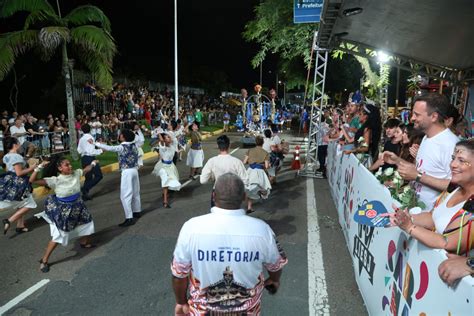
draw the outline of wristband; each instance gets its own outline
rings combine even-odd
[[[415,182],[420,183],[422,175],[424,175],[420,172],[419,171],[416,177]]]

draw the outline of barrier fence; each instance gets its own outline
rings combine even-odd
[[[474,315],[474,278],[468,276],[464,278],[453,288],[446,285],[438,275],[438,265],[447,258],[444,251],[426,247],[396,227],[388,228],[377,228],[360,225],[353,220],[354,214],[359,209],[364,209],[366,205],[379,201],[387,211],[392,211],[391,206],[393,201],[389,192],[357,159],[354,155],[344,155],[334,141],[328,146],[327,174],[332,196],[338,212],[340,224],[343,230],[348,249],[352,257],[355,277],[366,306],[370,315]]]

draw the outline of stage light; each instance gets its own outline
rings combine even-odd
[[[386,53],[382,51],[378,51],[376,52],[377,60],[381,63],[385,63],[389,61],[391,57],[391,56]]]
[[[355,15],[362,13],[363,9],[359,7],[354,7],[356,8],[352,8],[343,10],[343,15],[347,17]]]

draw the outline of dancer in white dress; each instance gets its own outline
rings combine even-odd
[[[246,186],[247,198],[247,213],[252,213],[252,208],[253,200],[267,199],[272,188],[269,179],[265,170],[270,168],[269,155],[262,147],[264,141],[261,136],[257,136],[255,140],[256,144],[256,147],[248,150],[244,158],[244,164],[249,164],[249,168],[247,169],[248,181]]]
[[[71,239],[80,237],[80,246],[83,248],[91,248],[95,246],[90,243],[90,236],[95,232],[94,223],[90,213],[81,197],[81,189],[80,180],[83,174],[90,172],[99,161],[95,160],[83,169],[74,170],[69,160],[59,156],[53,156],[44,173],[45,177],[41,179],[37,180],[38,172],[47,164],[44,162],[35,169],[30,178],[30,182],[39,185],[48,187],[54,190],[54,194],[48,196],[45,202],[44,211],[34,216],[44,219],[50,226],[51,239],[48,244],[45,252],[40,261],[40,270],[43,272],[48,272],[50,268],[48,261],[50,256],[59,243],[66,247]]]
[[[187,164],[190,168],[190,179],[194,179],[194,176],[199,174],[198,169],[203,167],[204,155],[201,144],[202,139],[201,135],[198,130],[199,130],[199,126],[195,121],[190,125],[191,133],[190,131],[191,141],[191,147],[188,153],[187,158]]]
[[[32,196],[30,191],[31,187],[29,180],[28,174],[33,171],[36,166],[35,164],[26,169],[26,162],[22,156],[17,153],[21,146],[17,138],[13,137],[8,137],[4,139],[5,149],[8,153],[2,158],[6,166],[6,172],[0,175],[0,209],[16,209],[15,213],[7,219],[3,219],[4,231],[5,235],[14,221],[17,224],[16,233],[23,233],[30,231],[25,227],[24,216],[29,210],[38,207]]]
[[[179,176],[177,168],[173,162],[173,158],[176,152],[177,144],[177,140],[172,133],[165,133],[159,134],[159,139],[158,148],[160,156],[160,159],[155,166],[152,174],[156,176],[161,178],[161,185],[163,189],[163,206],[166,208],[170,208],[171,206],[169,202],[169,191],[167,190],[179,191],[181,187],[181,183],[179,181]]]

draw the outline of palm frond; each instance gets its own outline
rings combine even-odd
[[[39,43],[44,50],[51,52],[55,50],[64,42],[69,42],[70,37],[70,33],[69,29],[65,27],[55,26],[51,26],[47,27],[40,28],[38,39],[39,39]]]
[[[88,69],[94,77],[98,85],[102,88],[108,91],[112,88],[113,79],[112,76],[112,63],[104,59],[104,57],[99,54],[95,51],[91,51],[84,48],[79,48],[77,52],[80,59],[83,63]]]
[[[107,63],[112,64],[113,58],[116,54],[117,50],[114,40],[110,34],[104,30],[98,27],[90,25],[86,25],[71,29],[71,40],[74,45],[84,48],[85,51],[93,52],[107,62]]]
[[[16,57],[34,47],[38,44],[38,31],[32,30],[24,30],[20,31],[2,34],[0,37],[0,80],[3,80],[15,63]]]
[[[28,15],[28,16],[25,21],[24,30],[28,29],[32,26],[39,23],[40,24],[46,24],[50,25],[63,26],[63,23],[59,16],[54,13],[52,13],[48,11],[42,10],[37,10],[39,11],[34,11]]]
[[[83,5],[85,6],[80,6],[72,10],[68,15],[63,18],[68,23],[73,26],[79,26],[91,23],[99,23],[106,32],[111,33],[111,25],[110,21],[106,15],[104,14],[102,10],[95,6],[91,5]]]
[[[40,11],[46,11],[55,14],[53,7],[49,4],[47,0],[5,0],[1,3],[0,12],[0,17],[4,18],[9,17],[13,15],[18,12],[25,11],[29,12]]]

